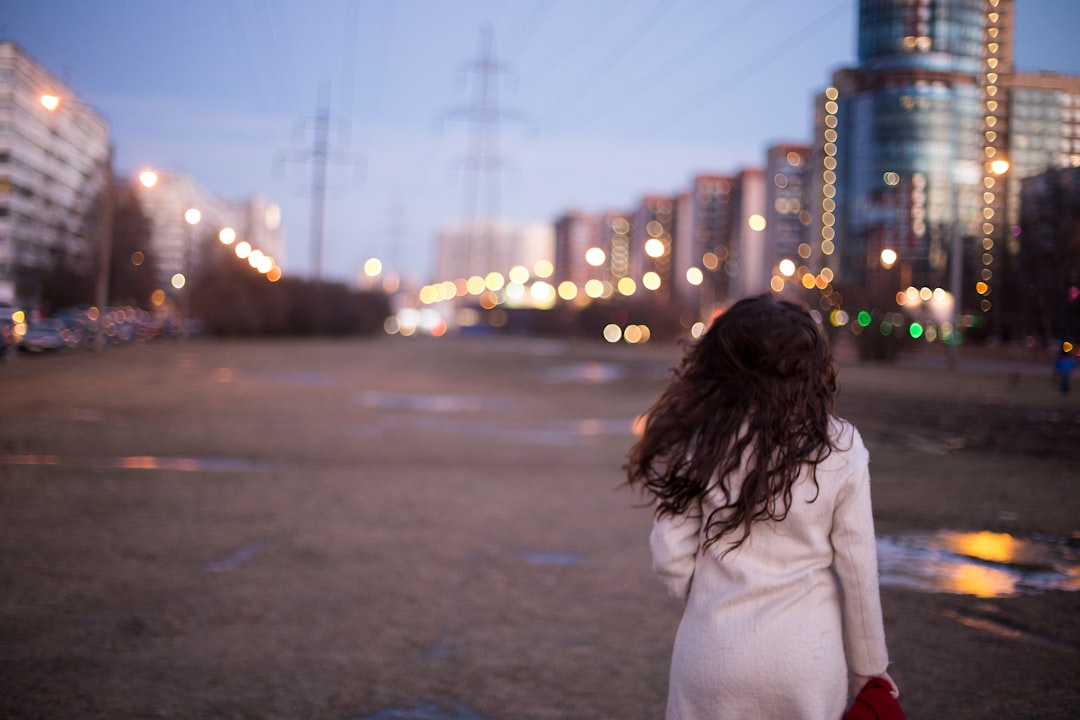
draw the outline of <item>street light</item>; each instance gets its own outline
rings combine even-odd
[[[95,289],[95,301],[98,311],[94,347],[97,352],[103,351],[105,344],[104,322],[109,292],[112,248],[113,176],[113,149],[111,141],[107,139],[105,156],[101,161],[104,179],[101,216],[99,220],[100,239],[99,244],[99,264]],[[61,107],[61,98],[51,94],[42,94],[39,98],[40,104],[50,112],[55,112]],[[82,105],[104,116],[100,110],[80,101],[71,101],[77,105]]]

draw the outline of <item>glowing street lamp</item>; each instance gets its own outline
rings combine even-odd
[[[891,269],[898,259],[898,255],[894,249],[886,248],[880,252],[880,264],[886,269]]]
[[[110,279],[113,229],[112,220],[114,199],[113,182],[113,147],[110,139],[107,143],[105,156],[100,161],[102,165],[104,180],[102,192],[102,206],[99,229],[100,233],[98,268],[95,291],[95,300],[98,310],[98,317],[95,333],[95,351],[102,352],[105,346],[104,319],[105,308],[108,304]],[[46,92],[39,97],[40,105],[51,113],[55,113],[61,106],[61,97]],[[77,105],[81,105],[105,117],[100,110],[80,101],[72,101]]]

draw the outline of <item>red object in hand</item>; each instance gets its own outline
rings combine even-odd
[[[892,688],[889,682],[881,678],[872,678],[858,693],[853,704],[844,715],[843,720],[905,720],[905,716],[899,703],[891,694]]]

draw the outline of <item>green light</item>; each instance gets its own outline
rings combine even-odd
[[[858,313],[857,320],[858,324],[864,328],[869,326],[872,320],[871,315],[868,311],[863,310]]]
[[[892,323],[887,321],[883,321],[880,326],[880,332],[883,336],[887,336],[891,334],[893,327]]]
[[[921,324],[913,321],[909,327],[909,331],[910,335],[913,339],[919,339],[923,334],[923,328]]]

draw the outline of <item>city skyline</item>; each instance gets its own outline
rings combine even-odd
[[[182,172],[225,199],[262,194],[281,204],[288,237],[287,273],[305,275],[310,271],[310,164],[297,161],[312,149],[316,113],[329,98],[331,158],[327,178],[324,277],[353,282],[366,258],[380,256],[388,269],[427,278],[438,227],[468,220],[465,161],[474,148],[467,115],[476,113],[475,77],[465,71],[480,58],[482,28],[490,28],[501,72],[490,87],[509,116],[499,127],[495,155],[505,163],[493,214],[519,223],[548,222],[570,208],[593,212],[629,209],[645,194],[676,194],[689,186],[694,175],[762,165],[770,143],[809,141],[812,97],[829,83],[832,71],[855,63],[856,0],[808,4],[781,0],[718,5],[684,2],[478,2],[387,7],[357,2],[323,3],[314,17],[300,3],[228,2],[220,6],[173,7],[160,4],[45,2],[24,6],[0,1],[0,35],[15,42],[111,122],[119,174],[131,177],[144,166]],[[1017,69],[1080,74],[1080,55],[1070,48],[1069,33],[1080,24],[1080,4],[1057,0],[1017,2]],[[477,201],[478,215],[491,208]]]

